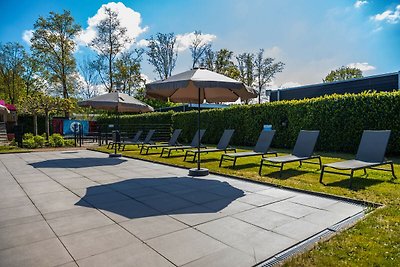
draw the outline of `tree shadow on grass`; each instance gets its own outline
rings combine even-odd
[[[89,167],[108,166],[115,166],[127,161],[126,159],[114,158],[69,158],[65,159],[59,159],[47,160],[39,162],[32,163],[28,164],[35,168],[85,168]]]
[[[226,182],[208,179],[201,179],[185,177],[168,177],[164,178],[136,178],[104,185],[93,186],[86,189],[86,194],[74,205],[99,209],[131,219],[162,215],[215,213],[223,209],[237,199],[245,195],[243,191],[233,186]],[[208,209],[200,205],[203,203],[208,203]]]

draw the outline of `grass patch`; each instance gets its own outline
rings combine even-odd
[[[24,149],[14,146],[0,146],[0,154],[15,153],[31,152],[29,151],[31,150]]]
[[[263,176],[258,176],[258,169],[260,161],[260,157],[242,158],[238,159],[235,169],[231,168],[232,162],[227,161],[219,168],[220,153],[211,153],[206,155],[202,154],[202,166],[212,171],[224,174],[237,176],[247,179],[300,189],[326,193],[367,201],[384,204],[385,206],[376,210],[353,227],[330,239],[326,242],[319,243],[310,251],[294,257],[285,263],[285,266],[400,266],[400,179],[391,182],[391,173],[368,170],[368,178],[362,177],[363,171],[355,172],[355,178],[353,182],[353,190],[348,189],[348,177],[329,174],[323,175],[326,186],[319,184],[319,176],[320,172],[317,165],[310,165],[306,163],[300,168],[298,163],[287,164],[281,178],[278,177],[277,169],[263,167]],[[148,155],[140,155],[139,150],[136,146],[127,146],[128,151],[123,151],[122,154],[130,157],[155,161],[189,168],[195,167],[196,163],[183,161],[184,152],[173,152],[171,158],[163,158],[159,157],[160,150],[150,150]],[[323,164],[352,158],[353,155],[333,153],[321,153]],[[394,158],[396,175],[400,176],[400,160]],[[105,147],[100,147],[95,150],[105,152],[113,152]],[[285,150],[279,150],[280,154],[289,152]]]

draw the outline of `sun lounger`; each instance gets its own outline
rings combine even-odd
[[[142,141],[133,142],[131,141],[125,141],[121,142],[122,149],[124,152],[126,145],[137,145],[139,145],[138,146],[146,144],[152,144],[151,138],[152,138],[155,132],[155,130],[149,130],[149,131],[146,136],[144,140]]]
[[[233,153],[222,154],[220,160],[219,167],[221,167],[223,160],[233,161],[233,167],[235,167],[237,158],[245,157],[260,156],[264,157],[270,154],[277,155],[277,152],[273,151],[268,151],[272,142],[275,133],[275,129],[270,131],[261,131],[257,142],[255,147],[253,151]]]
[[[118,150],[120,147],[122,142],[138,142],[141,135],[142,135],[143,131],[141,130],[139,130],[139,132],[138,130],[132,139],[122,140],[122,141],[117,143],[117,145],[119,146]],[[115,144],[114,142],[110,142],[107,146],[107,149],[111,148],[112,150]]]
[[[224,132],[219,141],[216,147],[216,148],[201,149],[200,152],[201,153],[223,152],[232,151],[236,152],[236,149],[229,146],[230,141],[235,130],[231,129],[227,129],[229,130],[224,130]],[[196,148],[192,150],[187,150],[185,154],[184,160],[185,162],[188,155],[193,155],[193,162],[194,162],[199,152]]]
[[[364,170],[364,175],[366,175],[366,169],[371,169],[375,170],[388,171],[392,173],[394,179],[397,179],[394,170],[393,162],[385,160],[385,154],[391,131],[390,130],[376,131],[367,130],[364,131],[359,145],[357,154],[354,160],[349,160],[327,164],[323,164],[320,177],[320,183],[322,183],[324,173],[330,173],[342,175],[349,176],[349,186],[351,189],[354,171],[360,170]],[[349,170],[350,174],[333,171],[324,170],[329,167],[338,170]],[[376,168],[382,165],[390,165],[391,169]]]
[[[144,144],[141,148],[140,153],[141,155],[143,151],[147,152],[144,154],[148,154],[149,149],[154,149],[171,146],[177,146],[178,144],[178,138],[182,131],[182,129],[175,129],[168,143],[162,144]]]
[[[318,155],[313,155],[315,146],[319,135],[319,131],[308,131],[302,130],[299,134],[296,141],[292,154],[284,156],[275,157],[267,158],[263,158],[261,161],[259,171],[260,176],[262,172],[263,165],[272,167],[276,167],[280,168],[279,176],[281,176],[283,168],[285,163],[295,162],[299,161],[301,167],[302,163],[319,164],[321,168],[321,157]],[[307,161],[312,159],[318,159],[318,163]]]
[[[160,157],[163,157],[164,153],[164,152],[168,152],[168,157],[170,157],[171,152],[174,151],[182,150],[183,151],[187,149],[192,149],[197,147],[199,143],[199,134],[200,136],[200,142],[206,130],[204,129],[200,129],[202,130],[198,130],[194,136],[190,145],[184,146],[178,146],[164,147],[161,152]],[[200,146],[203,147],[205,147],[200,144]]]

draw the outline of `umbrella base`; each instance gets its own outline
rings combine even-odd
[[[191,168],[193,169],[189,169],[189,176],[205,176],[209,175],[209,170],[205,168],[199,168],[201,169],[195,168]]]
[[[120,157],[123,155],[121,154],[117,154],[111,153],[113,154],[109,154],[109,158],[113,158]]]

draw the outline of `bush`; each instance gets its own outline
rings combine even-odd
[[[75,144],[74,140],[68,139],[64,139],[64,146],[69,147],[74,147],[75,145]]]
[[[293,148],[295,141],[300,130],[321,130],[317,146],[317,150],[355,153],[357,149],[363,130],[388,129],[392,131],[388,149],[388,153],[399,153],[400,141],[400,121],[397,116],[400,112],[400,91],[392,92],[366,92],[358,94],[333,95],[310,99],[274,102],[254,105],[239,105],[228,108],[207,110],[201,112],[201,128],[207,129],[203,143],[217,143],[224,129],[236,129],[231,142],[235,145],[254,146],[260,132],[265,124],[271,124],[276,131],[272,147],[281,148]],[[174,129],[179,128],[183,129],[180,141],[185,142],[190,142],[197,128],[197,111],[175,113],[171,112],[123,116],[121,120],[124,124],[137,125],[149,124],[170,123]]]
[[[36,144],[37,147],[44,147],[45,143],[45,138],[43,136],[37,135],[38,136],[34,136],[33,139]]]
[[[49,138],[49,146],[54,147],[60,147],[64,146],[64,140],[63,136],[62,136],[59,134],[52,134]]]
[[[37,144],[36,144],[34,139],[32,138],[28,139],[23,139],[22,144],[23,147],[26,148],[32,149],[37,148]]]
[[[25,133],[23,136],[23,138],[24,140],[29,139],[33,139],[34,137],[35,136],[31,133]]]

